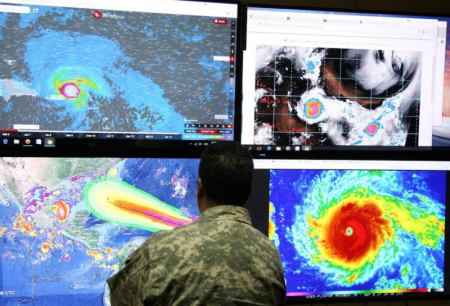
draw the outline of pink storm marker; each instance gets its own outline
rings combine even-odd
[[[369,124],[364,130],[366,133],[372,136],[376,133],[379,127],[379,125],[375,123],[371,124]]]
[[[80,90],[78,86],[73,83],[65,83],[59,90],[61,94],[65,97],[69,99],[75,99],[79,96],[81,91]]]

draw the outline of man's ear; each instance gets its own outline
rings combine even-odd
[[[250,196],[253,192],[254,190],[254,186],[255,188],[253,181],[251,187]]]
[[[208,207],[208,202],[206,196],[205,190],[201,178],[198,179],[197,196],[197,203],[200,213],[203,213]]]
[[[203,197],[204,195],[204,189],[203,184],[201,178],[198,179],[197,194],[197,198]]]

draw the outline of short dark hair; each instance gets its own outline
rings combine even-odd
[[[237,142],[220,142],[210,145],[203,151],[199,167],[199,176],[202,181],[206,195],[211,202],[216,205],[227,205],[244,206],[244,205],[251,193],[253,173],[253,160],[250,152]]]

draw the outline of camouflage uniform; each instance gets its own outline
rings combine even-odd
[[[127,259],[125,267],[107,281],[111,290],[111,301],[112,305],[232,305],[283,305],[286,293],[284,275],[278,251],[272,242],[252,226],[248,212],[245,208],[233,206],[218,206],[207,209],[193,224],[176,228],[171,231],[159,231],[151,237]]]

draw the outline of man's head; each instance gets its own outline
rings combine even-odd
[[[251,154],[237,142],[221,142],[208,146],[202,153],[199,169],[199,177],[197,197],[200,213],[210,207],[220,205],[228,205],[243,206],[253,190],[252,175],[253,177],[253,162]]]

